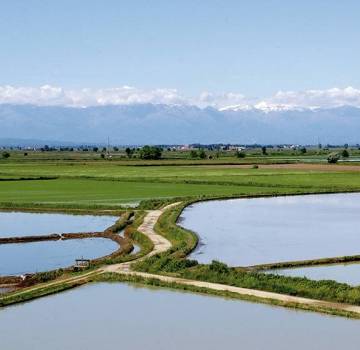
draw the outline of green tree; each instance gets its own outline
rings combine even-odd
[[[247,155],[243,152],[238,150],[235,152],[235,156],[238,158],[245,158],[246,156]]]
[[[128,158],[132,158],[133,152],[134,154],[134,149],[132,149],[128,147],[125,149],[125,152]]]
[[[6,159],[10,157],[10,153],[6,151],[5,150],[2,154],[2,158]]]
[[[98,152],[99,148],[97,147],[93,147],[93,152]]]
[[[349,153],[347,149],[344,149],[341,154],[343,158],[348,158],[349,157]]]
[[[305,154],[307,151],[308,150],[304,147],[302,147],[301,149],[300,147],[300,152],[301,154]]]
[[[198,156],[198,154],[196,150],[191,150],[190,153],[190,157],[193,158],[197,158]]]
[[[139,155],[141,159],[145,159],[152,160],[160,159],[162,154],[162,150],[160,147],[150,146],[146,145],[140,149]]]
[[[205,159],[206,158],[206,154],[204,150],[202,148],[199,152],[199,156],[201,159]]]
[[[261,147],[262,153],[263,155],[267,155],[267,148],[264,146]]]

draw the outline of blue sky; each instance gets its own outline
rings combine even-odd
[[[79,0],[57,1],[12,0],[0,2],[0,86],[40,86],[48,84],[69,89],[90,88],[107,88],[127,85],[142,89],[175,88],[187,96],[199,94],[203,91],[219,92],[236,92],[251,97],[263,97],[272,95],[278,91],[339,88],[350,86],[360,87],[359,64],[360,60],[359,29],[360,1],[308,0],[295,1],[265,0],[239,1],[228,0],[116,1]]]

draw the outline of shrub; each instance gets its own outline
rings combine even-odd
[[[199,152],[199,156],[201,159],[205,159],[206,158],[206,154],[204,150],[202,148]]]
[[[334,164],[337,163],[340,158],[340,155],[338,153],[334,152],[329,154],[327,159],[328,163]]]
[[[10,157],[10,153],[5,151],[5,152],[2,153],[2,158],[6,159]]]
[[[243,152],[237,150],[235,155],[236,155],[237,158],[245,158],[246,156],[247,155]]]
[[[190,157],[193,158],[197,158],[198,156],[198,154],[196,150],[191,150],[190,153]]]
[[[162,152],[161,148],[157,147],[151,146],[146,145],[140,149],[139,155],[141,159],[155,160],[161,158]]]
[[[229,269],[227,265],[221,262],[214,260],[213,260],[209,266],[209,269],[214,272],[219,273],[225,273],[229,272]]]
[[[344,149],[341,154],[343,158],[348,158],[349,156],[349,151],[348,153],[347,149]]]

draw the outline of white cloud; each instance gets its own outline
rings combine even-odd
[[[306,109],[329,108],[333,108],[343,106],[347,106],[360,107],[360,90],[352,87],[348,87],[343,89],[338,88],[334,88],[323,90],[308,90],[296,92],[294,91],[279,91],[274,96],[257,101],[249,106],[250,105],[243,104],[235,105],[222,108],[222,110],[245,110],[251,108],[258,109],[266,112],[284,110],[299,110]]]
[[[226,93],[212,93],[207,91],[201,93],[199,97],[193,103],[202,107],[206,107],[210,106],[212,107],[222,109],[220,108],[226,107],[230,105],[245,105],[249,103],[249,99],[246,98],[243,94],[230,92]]]
[[[24,104],[29,103],[38,105],[67,104],[71,102],[67,99],[66,95],[63,89],[58,87],[53,87],[49,85],[45,85],[39,88],[29,87],[18,87],[6,86],[0,87],[0,103],[5,103]]]
[[[350,87],[342,89],[338,88],[333,88],[325,90],[309,90],[297,92],[291,91],[284,92],[280,91],[271,98],[263,101],[272,104],[281,104],[301,108],[331,108],[343,106],[349,106],[360,107],[360,90]]]
[[[128,86],[102,89],[92,89],[88,88],[78,89],[68,89],[47,85],[39,87],[24,87],[0,86],[0,103],[45,105],[85,107],[87,106],[120,105],[139,104],[144,103],[178,105],[196,105],[202,108],[210,106],[222,110],[242,110],[257,109],[265,111],[300,109],[331,108],[347,105],[356,107],[360,107],[360,90],[350,87],[342,89],[338,88],[333,88],[325,90],[287,91],[280,91],[268,98],[260,99],[250,99],[241,93],[231,92],[221,93],[203,92],[198,97],[186,98],[175,89],[152,89],[146,90]]]
[[[74,106],[81,107],[86,106],[109,105],[140,104],[138,103],[169,104],[185,104],[188,102],[174,89],[165,89],[143,90],[132,87],[126,86],[114,88],[100,89],[91,89],[87,88],[81,89],[64,89],[60,87],[54,87],[49,85],[45,85],[40,87],[24,87],[0,86],[0,103],[21,104],[50,105],[55,105]]]

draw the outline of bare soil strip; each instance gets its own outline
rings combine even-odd
[[[346,171],[355,172],[360,171],[360,166],[358,165],[333,164],[323,163],[324,164],[305,163],[291,163],[287,164],[258,164],[258,167],[262,169],[274,169],[295,170],[299,170],[327,171],[342,172]],[[227,168],[238,168],[249,169],[253,167],[253,165],[237,164],[225,164],[221,165],[200,165],[197,167],[206,167]]]

